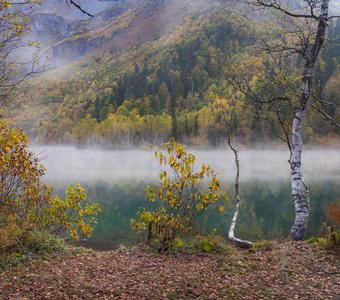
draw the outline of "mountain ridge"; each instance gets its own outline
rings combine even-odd
[[[203,144],[220,145],[223,140],[223,129],[209,107],[211,94],[216,94],[222,97],[238,98],[240,102],[244,101],[241,95],[232,91],[231,86],[220,72],[230,57],[241,62],[239,69],[248,64],[256,64],[261,68],[248,79],[251,81],[266,82],[267,78],[266,56],[257,51],[254,46],[262,25],[254,19],[246,18],[216,1],[195,1],[196,6],[192,6],[193,1],[184,1],[174,0],[163,3],[146,1],[139,1],[140,5],[129,10],[109,22],[103,27],[95,28],[89,32],[81,32],[76,36],[56,44],[61,47],[60,55],[67,63],[51,69],[43,75],[32,80],[33,85],[27,95],[28,99],[15,106],[15,121],[27,130],[35,141],[47,143],[73,143],[83,146],[95,144],[105,147],[129,146],[137,144],[157,144],[173,136],[195,145]],[[238,118],[238,137],[246,143],[256,138],[267,140],[275,138],[279,133],[279,129],[272,124],[263,122],[258,114],[254,115],[250,108],[245,107]],[[327,84],[327,80],[338,71],[332,67],[333,61],[339,57],[339,52],[335,47],[325,59],[327,78],[323,79],[329,98],[336,87],[332,84]],[[310,122],[307,139],[311,141],[318,139],[319,129]],[[315,117],[314,123],[326,128],[321,135],[332,134],[333,130],[312,113],[311,120]],[[62,46],[70,53],[67,61]],[[33,103],[36,110],[32,111],[31,107]],[[74,43],[72,47],[68,47],[69,43]]]

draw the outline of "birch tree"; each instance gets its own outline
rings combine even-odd
[[[300,87],[292,86],[292,90],[299,94],[297,104],[293,109],[293,119],[291,125],[291,130],[290,137],[287,141],[290,147],[291,153],[290,159],[292,198],[295,210],[295,220],[290,232],[291,238],[295,240],[302,240],[306,232],[310,213],[309,194],[309,189],[304,180],[302,169],[303,128],[308,108],[311,107],[321,113],[335,124],[340,127],[336,121],[322,109],[322,105],[335,105],[316,98],[313,94],[313,90],[312,86],[316,63],[326,38],[326,31],[329,21],[338,16],[329,16],[329,10],[330,0],[303,0],[297,1],[273,0],[254,0],[245,2],[257,8],[271,10],[283,16],[284,25],[290,24],[287,28],[282,26],[284,32],[279,34],[279,38],[273,43],[266,43],[264,50],[270,53],[287,53],[288,55],[297,54],[303,59],[304,63],[301,78],[302,83]],[[237,82],[236,87],[255,102],[263,102],[247,89],[243,89],[242,85]],[[283,101],[290,100],[277,97],[275,99],[271,99],[265,102]],[[318,101],[312,103],[311,98]],[[271,19],[274,25],[274,18]],[[288,29],[293,27],[293,31]]]
[[[232,142],[233,128],[233,123],[235,119],[236,109],[242,110],[240,103],[231,98],[229,102],[227,100],[220,98],[216,96],[213,96],[211,105],[214,112],[220,115],[223,124],[225,129],[225,134],[229,148],[233,152],[236,169],[236,174],[234,187],[235,205],[234,213],[232,219],[228,232],[228,239],[233,243],[243,248],[250,248],[254,245],[251,241],[240,239],[235,236],[235,229],[237,222],[240,210],[241,205],[240,188],[239,177],[240,179],[240,162],[238,154],[238,150]]]

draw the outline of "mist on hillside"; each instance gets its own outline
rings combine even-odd
[[[39,42],[40,46],[40,61],[47,65],[46,69],[57,67],[75,62],[85,55],[94,52],[99,49],[103,50],[109,48],[116,47],[116,43],[111,44],[114,35],[121,35],[120,29],[111,37],[107,32],[111,28],[115,27],[115,21],[121,16],[123,21],[129,19],[128,14],[133,11],[134,17],[131,23],[127,28],[123,28],[124,33],[123,38],[132,39],[126,37],[127,31],[134,31],[133,26],[131,30],[130,26],[135,20],[139,27],[144,28],[144,26],[138,22],[139,17],[146,20],[153,15],[155,11],[159,10],[160,16],[154,19],[154,24],[148,24],[138,35],[133,37],[132,44],[136,44],[141,38],[146,40],[149,39],[148,32],[155,36],[162,35],[167,32],[182,24],[184,17],[195,11],[203,11],[209,7],[213,6],[214,0],[205,1],[201,0],[172,1],[156,0],[81,0],[77,2],[85,13],[79,9],[72,5],[67,5],[64,0],[58,0],[56,1],[48,0],[39,5],[33,6],[30,15],[32,19],[32,27],[29,36],[27,37],[30,42]],[[21,57],[27,60],[31,55],[31,50],[27,55],[28,48],[20,53]],[[179,5],[183,5],[180,15],[177,10]],[[90,18],[89,14],[94,16]]]
[[[87,19],[90,17],[85,14],[75,7],[71,5],[67,5],[64,0],[46,0],[40,5],[33,7],[33,13],[48,13],[57,15],[69,20],[80,20]],[[106,9],[114,4],[118,0],[108,0],[104,1],[100,0],[79,0],[75,2],[80,5],[84,10],[94,15]]]
[[[160,165],[154,156],[154,150],[98,150],[88,149],[82,150],[71,147],[34,146],[30,149],[40,158],[42,163],[48,169],[45,179],[48,183],[59,184],[71,183],[75,181],[84,182],[116,182],[122,180],[153,181],[158,180],[158,172],[165,167]],[[241,171],[241,181],[289,181],[290,175],[290,170],[288,162],[289,152],[284,150],[271,150],[268,148],[260,150],[243,149],[239,152]],[[303,152],[303,168],[306,180],[315,181],[331,180],[340,181],[340,160],[339,149],[311,149]],[[203,162],[211,165],[220,179],[232,182],[235,176],[234,158],[232,152],[226,149],[200,150],[188,150],[196,155],[196,166],[200,167]]]
[[[220,66],[228,68],[229,63],[223,60],[229,56],[233,57],[236,66],[244,60],[244,66],[257,64],[256,56],[252,57],[252,50],[254,46],[254,32],[262,33],[256,20],[231,13],[232,9],[237,10],[234,6],[227,8],[229,1],[207,0],[121,0],[114,1],[84,0],[77,2],[95,16],[79,20],[70,16],[81,13],[77,8],[68,6],[61,0],[56,1],[48,0],[36,8],[33,14],[31,38],[36,38],[43,43],[40,63],[46,66],[47,71],[35,77],[28,91],[20,95],[24,99],[11,107],[17,125],[27,131],[32,141],[43,144],[69,144],[82,147],[122,148],[147,144],[158,145],[173,136],[194,145],[218,147],[225,141],[221,133],[219,116],[210,112],[209,103],[212,92],[228,98],[234,97],[243,104],[247,103],[245,95],[238,94],[220,72]],[[270,142],[281,135],[280,129],[269,122],[259,122],[257,118],[267,117],[265,110],[257,110],[255,119],[248,105],[245,113],[239,113],[235,125],[239,130],[239,138],[243,144],[262,141]],[[338,71],[335,63],[339,58],[339,43],[332,43],[322,53],[323,67],[315,73],[315,81],[321,84],[315,86],[315,93],[322,95],[323,99],[338,105]],[[338,132],[319,114],[308,124],[305,132],[307,143],[321,144],[328,140],[335,146]],[[245,81],[257,80],[264,98],[273,96],[266,91],[273,91],[273,82],[256,77],[252,68],[244,68]],[[273,68],[265,75],[271,78],[275,68],[275,61],[266,61],[264,52],[258,56],[264,61],[257,68]],[[295,92],[283,83],[274,88],[275,94],[288,93],[295,102]],[[288,60],[287,67],[291,72],[299,72],[293,58]],[[333,25],[331,38],[335,41],[340,38],[339,27]],[[33,53],[25,50],[20,55],[21,59],[32,59]],[[288,123],[291,119],[290,112],[282,108]],[[337,4],[330,14],[337,13]],[[300,83],[294,76],[294,82]],[[332,118],[336,110],[331,111]]]

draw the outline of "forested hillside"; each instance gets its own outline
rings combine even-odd
[[[292,82],[299,84],[299,75],[295,68],[301,63],[297,58],[285,61],[278,67],[270,56],[259,50],[255,45],[265,34],[267,29],[257,18],[249,19],[216,1],[197,1],[196,6],[190,1],[168,1],[135,1],[138,5],[124,4],[127,10],[121,10],[119,15],[101,24],[106,26],[93,26],[93,30],[82,33],[81,27],[89,23],[77,21],[78,32],[61,40],[50,48],[55,63],[65,54],[65,65],[45,72],[29,82],[34,86],[22,94],[20,103],[16,102],[10,110],[17,124],[27,130],[35,141],[42,143],[72,143],[78,146],[127,147],[135,145],[154,145],[166,141],[172,136],[191,145],[202,145],[219,146],[224,143],[222,117],[212,111],[210,103],[214,97],[238,100],[239,104],[233,126],[237,128],[236,135],[240,142],[247,143],[275,140],[282,135],[272,106],[255,107],[246,104],[243,94],[234,90],[232,82],[225,75],[225,69],[232,70],[238,78],[252,86],[265,99],[269,93],[292,96],[293,92],[288,92],[287,78],[280,80],[282,72]],[[340,105],[339,72],[340,46],[340,22],[331,24],[329,40],[317,69],[314,95]],[[306,142],[335,142],[338,131],[318,113],[312,111],[307,122]],[[288,118],[288,110],[280,109],[282,119]],[[335,112],[330,108],[327,113],[331,115]]]

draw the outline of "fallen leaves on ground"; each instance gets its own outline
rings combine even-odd
[[[236,249],[228,254],[214,253],[163,255],[144,250],[139,250],[133,253],[117,251],[101,252],[88,250],[80,251],[72,250],[64,254],[55,255],[47,260],[29,260],[15,267],[0,272],[0,299],[338,299],[340,293],[339,258],[336,254],[302,242],[273,242],[273,250],[245,251]]]

